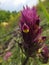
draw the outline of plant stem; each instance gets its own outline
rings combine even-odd
[[[35,56],[33,59],[33,65],[40,65],[40,64],[37,58]]]
[[[22,64],[22,65],[26,65],[29,59],[29,57],[26,57],[26,58]]]

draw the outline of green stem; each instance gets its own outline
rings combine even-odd
[[[39,0],[39,2],[40,6],[44,13],[44,14],[48,20],[49,21],[49,14],[46,9],[42,2],[40,1],[42,0]],[[49,23],[49,22],[48,22],[48,23]]]
[[[26,65],[28,61],[29,57],[26,57],[26,58],[22,64],[22,65]]]
[[[33,65],[40,65],[40,64],[37,58],[35,56],[33,59]]]

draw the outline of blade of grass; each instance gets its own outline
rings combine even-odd
[[[44,13],[44,14],[48,20],[48,24],[49,22],[49,14],[46,9],[42,2],[40,1],[42,0],[39,0],[40,7],[41,7]]]

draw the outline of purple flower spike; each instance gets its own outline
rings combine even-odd
[[[38,49],[42,47],[44,43],[43,40],[44,42],[46,38],[42,36],[41,37],[42,29],[39,25],[40,23],[40,18],[38,14],[37,15],[37,11],[35,7],[31,8],[30,9],[27,5],[25,9],[25,7],[23,7],[23,11],[21,11],[20,25],[20,27],[22,35],[24,41],[23,45],[22,43],[24,49],[27,56],[31,56],[31,58],[34,54],[34,53],[38,51]],[[44,48],[44,50],[45,50],[45,49]],[[44,53],[45,53],[45,52],[44,51]]]

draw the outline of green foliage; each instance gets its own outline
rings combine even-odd
[[[0,22],[8,21],[8,20],[10,17],[10,11],[8,11],[0,10]]]
[[[44,14],[48,20],[49,21],[49,14],[41,1],[42,0],[39,0],[39,2],[40,6],[44,13]],[[49,23],[49,22],[48,22],[48,23]]]
[[[12,15],[12,21],[14,17],[14,20],[17,16],[18,12],[14,11],[10,12],[11,11],[0,10],[0,23],[3,22],[9,22],[9,21],[11,18]]]

